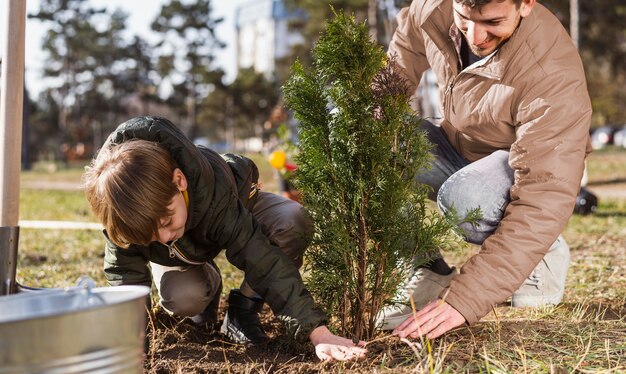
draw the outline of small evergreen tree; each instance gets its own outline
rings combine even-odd
[[[313,50],[313,66],[310,71],[297,62],[292,66],[292,76],[284,86],[285,100],[299,122],[300,149],[297,159],[296,187],[303,192],[304,204],[314,220],[316,232],[307,255],[308,287],[344,333],[363,340],[372,337],[375,330],[375,316],[393,296],[408,270],[417,265],[414,260],[428,261],[447,240],[451,223],[427,207],[427,187],[415,181],[416,172],[429,164],[431,147],[420,127],[421,120],[414,115],[410,107],[406,80],[399,75],[397,64],[369,37],[367,26],[340,12],[334,20],[328,22],[326,30]]]

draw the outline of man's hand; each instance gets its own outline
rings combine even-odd
[[[331,361],[335,360],[340,361],[358,360],[364,358],[368,350],[360,347],[364,347],[366,343],[363,341],[360,341],[357,346],[352,340],[337,336],[331,333],[326,326],[320,326],[312,331],[309,338],[315,347],[316,353],[319,359],[323,361]]]
[[[465,319],[457,310],[441,299],[438,299],[428,304],[414,315],[412,315],[393,331],[393,334],[403,338],[407,337],[416,338],[421,336],[425,336],[431,339],[437,338],[448,331],[465,323]]]

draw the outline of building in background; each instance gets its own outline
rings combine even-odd
[[[420,113],[422,117],[436,124],[440,122],[442,117],[440,104],[439,89],[436,78],[432,71],[429,68],[422,76],[420,83],[414,96],[411,102],[411,106]],[[412,1],[406,0],[377,0],[377,7],[378,19],[382,20],[384,33],[378,37],[379,42],[387,48],[390,42],[397,25],[396,17],[401,8],[409,6]]]
[[[237,45],[236,53],[237,69],[253,67],[256,72],[262,73],[270,80],[274,79],[277,60],[287,57],[290,53],[291,47],[303,43],[302,35],[289,29],[290,22],[304,18],[303,12],[289,12],[281,0],[253,0],[237,8],[235,15],[236,41]]]
[[[303,11],[289,12],[282,0],[253,0],[238,7],[235,14],[237,69],[253,67],[256,72],[262,73],[270,80],[276,80],[277,61],[290,55],[292,47],[305,43],[302,35],[289,26],[295,21],[306,21],[306,15]],[[434,76],[430,70],[424,74],[413,101],[412,106],[424,117],[436,123],[441,119],[438,87]],[[404,0],[377,0],[376,5],[377,21],[383,23],[377,39],[383,46],[387,46],[397,25],[395,18],[401,7],[409,5],[410,1]]]

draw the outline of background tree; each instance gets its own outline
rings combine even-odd
[[[598,0],[593,2],[583,1],[578,1],[579,11],[579,47],[585,68],[590,95],[592,99],[594,114],[593,120],[596,125],[609,124],[626,124],[626,62],[626,28],[623,23],[626,18],[626,2],[618,0]],[[570,0],[546,0],[542,3],[552,10],[562,22],[566,29],[570,29]]]
[[[367,17],[369,0],[325,0],[321,1],[311,0],[283,0],[286,6],[291,12],[302,11],[303,15],[291,22],[289,27],[302,34],[304,43],[293,46],[290,55],[277,62],[277,81],[281,83],[286,81],[289,76],[289,69],[293,62],[297,59],[305,66],[310,66],[312,61],[312,57],[310,52],[324,30],[326,20],[332,18],[333,14],[331,6],[335,9],[354,15],[357,20],[365,20]]]
[[[119,10],[115,10],[110,14],[106,14],[108,26],[99,32],[98,42],[91,46],[91,58],[97,60],[96,65],[91,71],[92,79],[84,94],[85,102],[85,112],[95,114],[87,120],[87,124],[92,128],[94,149],[98,147],[104,142],[107,135],[120,123],[127,119],[126,100],[130,97],[136,95],[141,99],[154,99],[146,94],[153,91],[154,83],[150,77],[153,70],[152,62],[147,42],[136,35],[130,42],[122,36],[126,29],[127,14]]]
[[[126,46],[125,51],[127,59],[121,69],[116,72],[118,79],[126,92],[136,93],[143,107],[143,113],[150,113],[150,103],[160,103],[161,101],[158,95],[157,88],[158,82],[155,81],[156,73],[156,67],[154,63],[150,44],[139,36],[134,36],[131,42]]]
[[[93,44],[83,42],[87,40],[95,40],[98,32],[93,25],[93,16],[105,13],[103,9],[95,9],[89,6],[86,0],[41,0],[39,10],[35,13],[29,14],[29,18],[34,18],[49,25],[48,30],[42,41],[42,47],[49,57],[43,73],[45,77],[57,78],[59,83],[51,92],[55,97],[59,107],[58,127],[71,133],[80,131],[78,121],[80,109],[80,95],[86,91],[84,85],[89,83],[88,79],[82,78],[91,73],[97,63],[95,59],[87,59],[91,54],[90,48]]]
[[[297,158],[296,187],[303,192],[304,204],[314,219],[315,235],[307,254],[308,287],[330,315],[340,322],[342,334],[351,334],[360,340],[373,336],[375,316],[395,292],[406,271],[416,265],[412,259],[417,258],[428,261],[437,249],[442,247],[450,227],[447,221],[426,207],[426,187],[415,181],[416,172],[428,165],[430,146],[420,128],[420,119],[413,115],[408,102],[406,82],[399,76],[394,59],[388,60],[383,49],[371,40],[365,23],[356,23],[353,19],[339,12],[335,20],[328,22],[326,31],[313,50],[313,70],[305,69],[299,61],[294,64],[292,76],[284,87],[285,100],[299,122],[300,149]]]
[[[227,141],[232,149],[235,145],[235,139],[261,136],[263,130],[262,125],[270,116],[271,111],[278,101],[279,97],[279,91],[274,83],[270,81],[261,73],[255,72],[253,68],[239,69],[236,79],[231,84],[216,84],[211,92],[202,103],[199,108],[198,119],[198,135],[207,137],[217,142]],[[221,79],[216,77],[216,81]]]
[[[146,43],[137,38],[131,44],[122,37],[126,27],[127,14],[118,10],[112,13],[91,7],[86,0],[42,0],[38,11],[28,16],[47,24],[49,28],[42,42],[43,48],[49,57],[43,72],[44,77],[55,79],[57,83],[50,88],[45,97],[46,100],[52,98],[58,108],[57,126],[65,136],[60,142],[77,143],[98,148],[102,142],[102,134],[111,130],[125,114],[124,99],[142,87],[153,83],[148,82],[149,73],[144,72],[141,78],[131,79],[140,75],[138,68],[151,70],[150,66],[144,63],[149,59],[148,50],[135,47]],[[44,102],[39,108],[53,108]],[[143,79],[142,86],[133,83],[139,83],[137,79]]]
[[[211,0],[198,0],[191,2],[183,2],[179,0],[173,0],[163,6],[159,14],[151,25],[152,30],[161,34],[161,42],[157,43],[158,63],[158,69],[163,79],[171,84],[171,91],[167,97],[167,102],[178,110],[185,120],[181,124],[184,132],[192,138],[196,136],[197,114],[197,106],[210,92],[218,82],[212,80],[217,76],[222,77],[212,73],[212,64],[214,60],[216,50],[224,47],[223,43],[216,38],[215,31],[216,26],[223,21],[223,18],[213,18]]]
[[[297,18],[291,22],[290,27],[300,32],[304,37],[304,43],[293,47],[291,55],[278,62],[278,81],[283,82],[288,76],[290,66],[297,57],[306,67],[311,64],[311,56],[309,52],[320,36],[326,20],[333,16],[332,8],[354,15],[356,20],[366,22],[371,37],[386,48],[395,29],[395,15],[400,8],[410,5],[411,0],[325,0],[321,1],[309,0],[284,0],[286,6],[293,12],[298,10],[304,12],[305,16]]]
[[[234,119],[237,132],[237,137],[242,137],[261,136],[263,130],[262,125],[270,116],[270,112],[278,100],[279,90],[275,84],[266,79],[262,73],[257,73],[251,68],[239,70],[237,77],[230,86],[230,90],[233,98],[233,103],[235,108]]]
[[[56,159],[60,158],[60,145],[67,140],[58,126],[59,108],[57,100],[53,97],[52,90],[48,89],[41,92],[37,100],[29,102],[28,108],[29,112],[28,118],[29,118],[28,130],[24,137],[23,141],[27,142],[27,146],[30,151],[30,162],[34,162],[42,159]]]

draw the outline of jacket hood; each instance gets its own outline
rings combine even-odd
[[[182,170],[187,179],[188,189],[195,192],[189,195],[189,219],[186,225],[186,230],[196,227],[201,219],[205,215],[213,196],[215,187],[215,174],[211,165],[192,142],[172,122],[165,118],[144,116],[133,118],[121,124],[108,138],[103,147],[107,147],[134,139],[139,139],[158,142],[169,151],[178,167]]]

